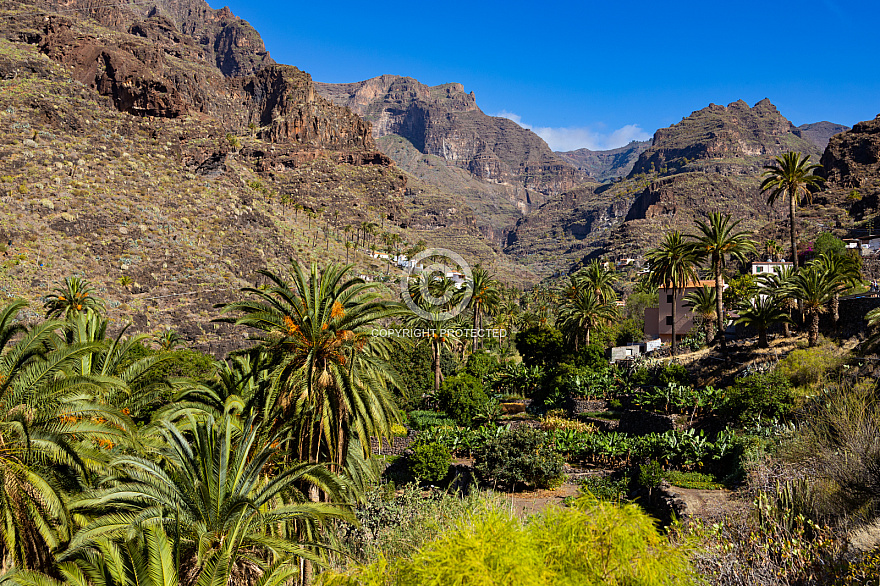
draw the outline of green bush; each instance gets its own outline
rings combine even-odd
[[[719,409],[719,413],[729,421],[744,424],[763,419],[784,418],[791,412],[795,405],[795,397],[791,383],[785,375],[775,370],[769,373],[759,373],[740,378],[728,389]]]
[[[559,485],[563,478],[563,459],[555,450],[542,431],[529,427],[520,427],[509,429],[487,440],[475,450],[475,470],[484,482],[513,489],[526,485],[537,488],[548,488]]]
[[[411,473],[418,479],[433,482],[439,481],[446,477],[448,472],[451,460],[451,456],[448,450],[444,446],[437,443],[417,444],[413,449],[412,453],[409,457],[409,465]]]
[[[489,400],[483,389],[482,382],[470,375],[465,373],[445,379],[435,397],[438,407],[461,426],[470,426],[474,417]]]
[[[516,349],[521,355],[526,366],[544,366],[556,364],[566,351],[562,333],[557,329],[546,326],[532,326],[517,333],[515,340]]]
[[[409,412],[408,416],[410,426],[417,431],[423,431],[439,427],[453,427],[457,424],[453,420],[447,417],[445,413],[441,413],[434,411],[417,410]]]
[[[658,386],[665,387],[671,382],[681,385],[691,385],[690,375],[684,365],[676,363],[670,363],[658,372],[656,377]]]
[[[664,478],[664,471],[660,463],[654,460],[650,460],[638,467],[637,483],[639,487],[646,488],[650,490],[658,487]]]
[[[330,570],[321,575],[323,586],[412,586],[458,584],[480,585],[503,584],[509,586],[564,586],[608,584],[684,586],[696,583],[697,577],[690,564],[686,548],[677,546],[659,533],[654,520],[637,505],[629,504],[620,505],[584,498],[569,508],[551,507],[538,517],[525,524],[503,507],[481,507],[413,555],[390,562],[385,559],[341,573]]]
[[[465,372],[485,383],[486,377],[500,369],[501,365],[495,356],[486,352],[478,351],[469,356],[465,366]]]
[[[789,379],[794,385],[799,386],[813,384],[822,381],[827,372],[841,365],[841,359],[835,352],[833,346],[826,345],[809,348],[794,350],[777,365],[777,370]]]
[[[630,479],[626,476],[615,478],[611,476],[592,476],[583,480],[578,491],[584,495],[600,500],[616,502],[626,500],[628,490],[629,490]]]

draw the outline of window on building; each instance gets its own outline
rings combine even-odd
[[[760,266],[757,266],[756,269],[756,273],[762,273],[764,267]]]
[[[666,325],[670,326],[673,324],[672,317],[671,315],[667,316],[666,317]]]
[[[667,304],[671,304],[673,301],[673,295],[671,294],[667,294],[666,299]]]

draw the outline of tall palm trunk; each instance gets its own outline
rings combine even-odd
[[[790,230],[790,235],[792,255],[792,260],[795,271],[798,269],[798,261],[796,243],[796,230],[795,225],[796,203],[796,194],[790,190],[789,194]]]
[[[839,309],[840,295],[837,293],[835,293],[832,298],[830,303],[830,307],[832,315],[833,330],[836,334],[839,318]]]
[[[808,336],[808,343],[809,347],[816,347],[818,339],[819,329],[820,316],[819,311],[812,311],[811,316],[809,331]]]
[[[713,258],[713,264],[715,280],[716,298],[716,326],[722,349],[726,349],[726,336],[723,317],[723,289],[721,281],[721,257]],[[711,339],[707,338],[707,343],[711,343]]]
[[[671,326],[672,340],[671,355],[674,356],[677,354],[676,325],[676,316],[677,294],[677,288],[675,284],[673,284],[672,289],[672,322]]]
[[[474,304],[473,331],[472,351],[476,352],[478,348],[478,341],[477,330],[479,326],[480,311],[480,307],[478,303]]]
[[[435,392],[439,391],[442,373],[441,374],[440,359],[440,344],[438,339],[432,340],[432,364],[434,371],[434,390]]]

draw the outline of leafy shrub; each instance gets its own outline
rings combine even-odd
[[[532,326],[517,333],[515,340],[516,349],[523,358],[523,363],[527,366],[546,366],[556,364],[566,351],[562,333],[557,329],[546,326]]]
[[[607,370],[609,365],[608,360],[605,355],[605,346],[593,343],[588,345],[582,346],[574,356],[574,364],[579,367],[594,370]]]
[[[418,411],[412,411],[408,414],[410,426],[417,431],[423,431],[434,428],[439,427],[455,426],[455,421],[447,417],[445,413],[441,413],[433,411],[416,410]]]
[[[525,484],[537,488],[547,488],[558,485],[563,480],[563,459],[554,449],[542,431],[528,427],[521,427],[507,430],[488,440],[476,449],[474,468],[483,481],[495,485],[514,488]]]
[[[626,500],[628,489],[629,491],[630,479],[626,476],[616,478],[612,476],[592,476],[584,479],[579,488],[579,492],[584,495],[600,500],[611,501],[621,501]]]
[[[409,433],[407,429],[403,425],[397,424],[393,424],[391,427],[391,434],[395,437],[406,437]]]
[[[796,386],[806,385],[820,382],[828,371],[840,365],[841,359],[835,352],[832,345],[826,345],[809,348],[795,350],[778,363],[776,369],[790,380]]]
[[[728,389],[719,410],[723,417],[732,422],[747,423],[762,419],[784,418],[791,412],[795,404],[795,396],[789,379],[779,371],[754,374],[738,379],[735,384]]]
[[[690,375],[684,365],[676,363],[670,363],[658,372],[656,377],[658,386],[665,386],[671,383],[675,383],[679,385],[688,385],[691,383],[690,379]]]
[[[461,374],[445,379],[436,395],[437,405],[455,421],[460,425],[465,426],[471,425],[473,418],[489,400],[480,381],[469,374]]]
[[[465,372],[485,383],[487,376],[499,370],[501,366],[496,357],[486,352],[479,351],[473,353],[469,356],[465,366]]]
[[[433,482],[441,480],[447,475],[451,460],[451,456],[448,450],[444,446],[437,443],[425,443],[423,444],[418,444],[413,448],[412,453],[409,457],[410,472],[418,479]]]
[[[684,586],[695,583],[696,577],[689,563],[686,549],[677,547],[660,534],[652,518],[634,504],[617,505],[592,499],[578,499],[571,508],[551,507],[540,517],[525,524],[502,507],[480,508],[410,557],[402,558],[391,564],[382,559],[369,566],[356,568],[348,574],[326,572],[322,577],[324,586],[415,586],[427,584],[504,584],[508,586],[531,586],[613,584]]]
[[[658,487],[664,478],[664,470],[658,461],[650,460],[638,467],[637,483],[639,487],[646,488],[650,490]]]

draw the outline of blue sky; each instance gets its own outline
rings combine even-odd
[[[487,114],[508,116],[540,134],[556,150],[618,147],[632,139],[642,139],[711,103],[727,104],[740,98],[752,105],[767,96],[795,125],[824,120],[850,125],[880,114],[880,43],[873,31],[880,19],[880,3],[836,0],[807,0],[799,2],[671,2],[620,0],[613,2],[525,2],[463,1],[431,2],[280,2],[264,0],[226,0],[230,9],[259,30],[274,60],[306,70],[317,81],[338,83],[358,81],[386,73],[408,76],[430,85],[457,81],[476,94],[478,106]],[[223,7],[217,0],[208,0],[213,8]]]

